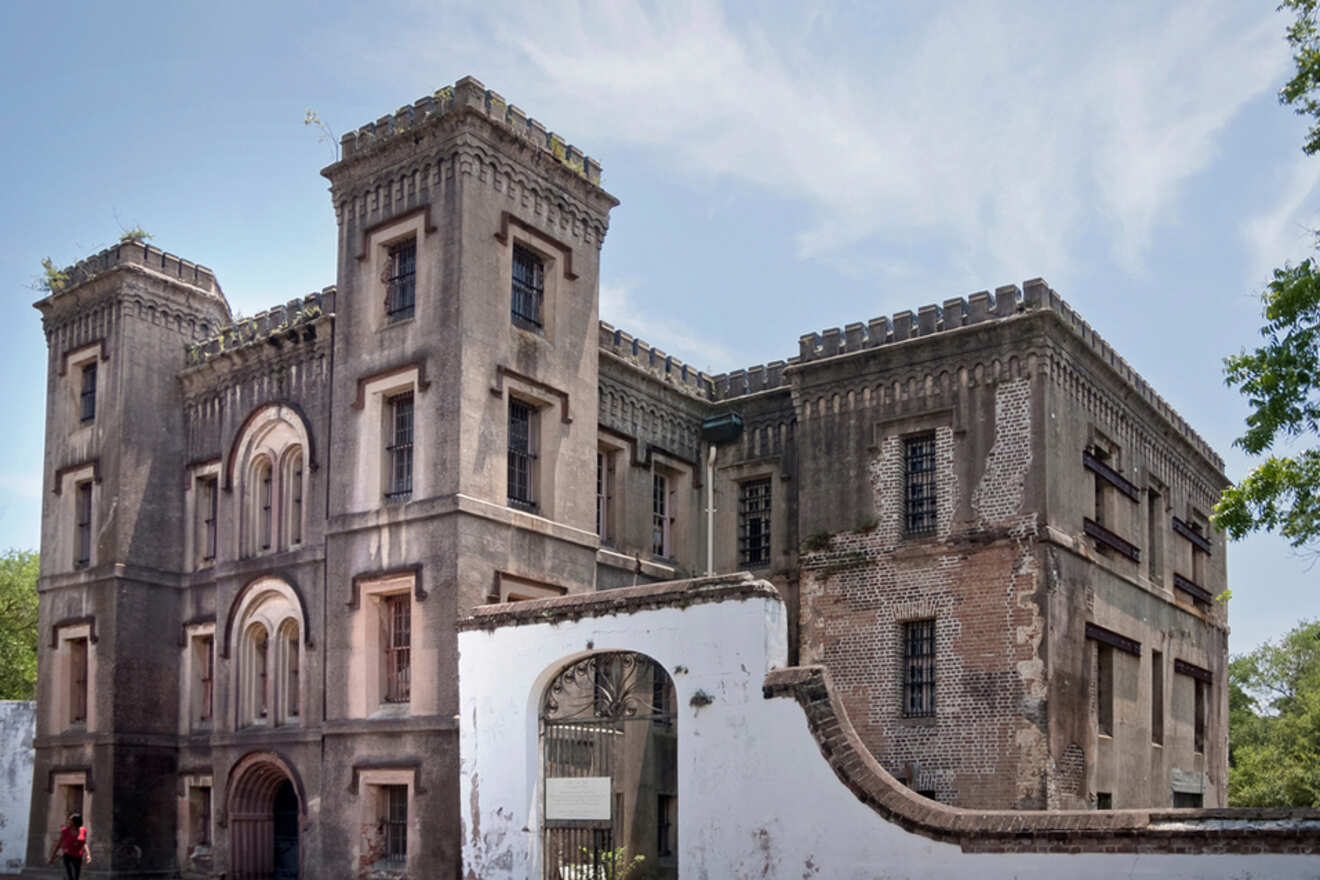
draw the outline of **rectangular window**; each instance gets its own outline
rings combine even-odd
[[[1154,651],[1152,655],[1151,717],[1151,734],[1152,742],[1156,744],[1163,744],[1164,712],[1164,664],[1162,652]]]
[[[96,409],[97,362],[93,361],[82,368],[82,383],[80,395],[81,411],[81,423],[87,423],[94,421]]]
[[[677,798],[673,795],[660,794],[657,799],[657,857],[662,858],[674,857],[675,849],[674,831],[676,826],[677,810]]]
[[[61,822],[65,821],[70,814],[75,813],[82,815],[86,826],[89,817],[85,815],[84,807],[85,797],[83,785],[61,785],[64,797],[64,813],[61,817]]]
[[[1148,508],[1147,513],[1147,533],[1149,577],[1152,581],[1163,582],[1163,560],[1162,556],[1163,542],[1162,515],[1163,501],[1161,494],[1149,488],[1147,494]]]
[[[743,482],[739,486],[738,534],[739,546],[739,564],[748,568],[769,565],[771,560],[771,477]]]
[[[1114,718],[1114,650],[1112,646],[1097,642],[1097,666],[1096,687],[1098,734],[1112,737]]]
[[[408,702],[410,698],[411,599],[408,594],[387,596],[382,602],[384,638],[385,685],[384,702]]]
[[[1173,808],[1194,808],[1199,809],[1203,807],[1203,793],[1173,792]]]
[[[653,473],[652,524],[653,529],[652,540],[652,553],[657,556],[666,557],[670,555],[670,525],[668,511],[668,478],[663,474]]]
[[[512,277],[512,320],[515,325],[525,329],[538,330],[542,328],[542,308],[544,292],[544,263],[539,256],[527,249],[515,244],[513,250]]]
[[[211,842],[211,788],[207,786],[194,786],[189,789],[189,811],[191,820],[190,837],[190,843],[192,847],[209,846]]]
[[[935,709],[935,619],[906,622],[903,629],[904,649],[903,686],[903,713],[905,717],[934,716]]]
[[[199,699],[198,703],[199,721],[210,721],[213,713],[214,673],[214,640],[211,634],[194,638],[195,652],[194,660],[198,668]]]
[[[510,397],[508,414],[508,502],[510,506],[531,511],[536,510],[535,486],[537,451],[536,441],[537,425],[537,413],[530,405]]]
[[[613,538],[610,521],[612,503],[614,474],[612,453],[598,451],[597,456],[596,495],[596,518],[597,532],[602,541],[607,541]]]
[[[407,847],[407,785],[386,785],[380,787],[380,798],[383,853],[381,861],[400,868],[406,863]]]
[[[88,638],[76,638],[68,640],[70,671],[69,679],[70,685],[69,719],[71,724],[83,724],[87,721],[88,698]]]
[[[200,500],[202,516],[202,525],[199,543],[203,562],[211,562],[216,558],[217,535],[218,489],[218,478],[211,477],[200,481]]]
[[[75,497],[76,529],[74,563],[76,568],[84,568],[90,564],[92,539],[92,482],[85,481],[77,484]]]
[[[935,437],[932,433],[916,437],[905,440],[904,457],[904,491],[905,534],[909,536],[923,536],[935,534],[937,520]]]
[[[1112,810],[1112,792],[1096,792],[1096,810]]]
[[[1193,682],[1195,686],[1194,725],[1194,751],[1199,754],[1205,753],[1207,723],[1208,683],[1198,679]]]
[[[268,461],[263,465],[260,477],[260,535],[261,549],[266,550],[272,546],[273,533],[272,504],[273,478],[273,469]]]
[[[303,461],[300,454],[294,460],[290,470],[291,482],[290,527],[289,532],[291,545],[302,544],[303,485]]]
[[[390,425],[388,435],[390,441],[385,451],[390,474],[387,483],[386,501],[390,503],[404,502],[410,499],[413,487],[413,460],[414,402],[412,394],[402,394],[389,399]]]
[[[392,322],[413,317],[415,309],[416,247],[415,238],[390,246],[388,253],[385,280],[387,284],[386,303],[387,319]]]

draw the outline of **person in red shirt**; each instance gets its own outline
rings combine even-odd
[[[54,863],[57,856],[61,854],[67,880],[79,880],[82,865],[91,861],[87,828],[82,825],[82,816],[78,813],[74,813],[69,816],[68,824],[60,828],[60,837],[50,857],[50,863]]]

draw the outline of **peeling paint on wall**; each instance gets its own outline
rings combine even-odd
[[[0,701],[0,873],[18,873],[23,867],[26,846],[34,768],[35,703],[31,701]]]

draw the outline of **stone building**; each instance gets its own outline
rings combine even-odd
[[[1041,280],[803,337],[793,358],[712,378],[598,319],[598,259],[615,199],[600,187],[600,165],[468,77],[342,138],[342,158],[326,169],[339,228],[337,285],[237,322],[211,270],[131,240],[77,263],[39,303],[49,347],[42,548],[39,712],[28,865],[41,865],[66,811],[83,809],[108,876],[452,876],[460,864],[457,622],[478,606],[747,569],[772,582],[786,601],[789,663],[824,663],[862,740],[882,765],[916,790],[953,806],[1035,808],[1222,805],[1226,778],[1226,617],[1211,597],[1225,588],[1224,543],[1205,518],[1224,481],[1221,459]],[[638,810],[629,820],[663,825],[663,801]]]

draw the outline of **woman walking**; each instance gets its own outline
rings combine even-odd
[[[61,854],[66,880],[79,880],[83,863],[92,861],[88,841],[88,833],[86,827],[82,825],[82,815],[76,812],[70,814],[67,825],[60,828],[60,837],[50,857],[50,864],[54,863],[57,856]]]

